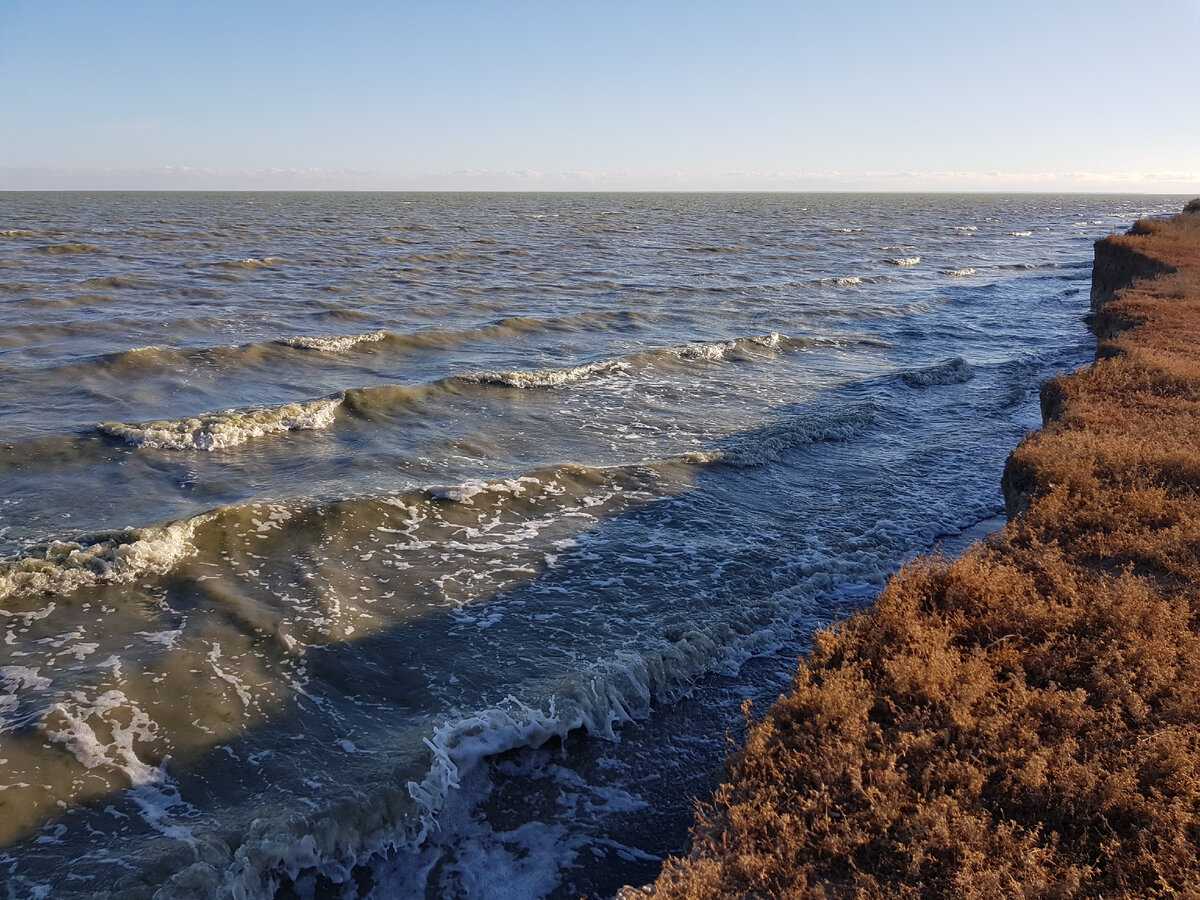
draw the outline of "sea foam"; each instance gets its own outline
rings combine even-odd
[[[381,330],[361,334],[338,336],[295,336],[279,339],[278,343],[292,348],[330,353],[344,352],[361,343],[372,343],[384,340],[388,335],[386,331]]]
[[[341,395],[272,407],[231,409],[189,418],[136,423],[107,422],[98,426],[98,430],[134,446],[158,449],[184,450],[193,449],[209,451],[226,449],[237,446],[257,437],[300,430],[319,430],[330,426],[342,401]]]
[[[103,583],[123,583],[147,574],[164,574],[194,550],[191,540],[197,528],[209,519],[207,514],[159,526],[152,526],[77,538],[72,541],[54,541],[27,549],[21,556],[0,562],[0,601],[19,594],[62,594]]]

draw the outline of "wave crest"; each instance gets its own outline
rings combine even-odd
[[[603,377],[624,374],[629,370],[629,364],[622,360],[605,360],[572,367],[471,373],[454,377],[454,381],[461,383],[509,387],[522,389],[556,387],[581,381],[594,377]]]
[[[902,381],[913,387],[926,387],[936,385],[944,385],[960,383],[964,383],[973,377],[974,371],[962,357],[955,357],[936,365],[920,369],[906,371],[901,374]]]
[[[209,451],[235,447],[257,437],[299,430],[319,430],[330,426],[343,396],[330,397],[273,407],[234,409],[177,420],[166,420],[132,424],[116,422],[104,423],[98,426],[98,431],[139,447],[180,450],[195,449]]]
[[[310,350],[331,353],[342,352],[362,343],[370,343],[382,341],[388,336],[388,332],[380,330],[366,333],[341,336],[295,336],[279,339],[277,343],[297,349]]]
[[[690,361],[717,361],[725,359],[729,353],[757,347],[770,350],[778,350],[790,340],[776,331],[765,335],[736,338],[724,341],[692,342],[669,348],[662,352],[680,359]]]
[[[0,562],[0,602],[16,594],[61,594],[102,583],[126,582],[144,575],[166,573],[195,549],[191,541],[197,527],[209,518],[208,514],[159,526],[153,526],[82,537],[72,541],[54,541],[29,548],[20,557]]]

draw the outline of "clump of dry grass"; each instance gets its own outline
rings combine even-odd
[[[1095,365],[1049,384],[1042,394],[1048,423],[1013,452],[1004,483],[1013,517],[1006,529],[954,562],[929,557],[909,565],[892,579],[874,608],[819,636],[789,690],[750,731],[745,748],[731,760],[728,780],[698,812],[692,856],[668,861],[649,894],[660,898],[757,897],[956,897],[1181,896],[1200,887],[1200,453],[1200,216],[1182,215],[1167,221],[1143,221],[1129,234],[1098,242],[1097,262],[1131,251],[1169,274],[1134,282],[1103,304],[1095,324],[1103,343]]]

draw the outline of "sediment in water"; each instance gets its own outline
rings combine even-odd
[[[1140,221],[1130,233],[1097,242],[1092,299],[1100,345],[1094,365],[1048,383],[1042,393],[1045,426],[1013,451],[1003,479],[1010,523],[955,562],[923,557],[893,576],[874,608],[817,637],[813,653],[801,661],[793,686],[750,731],[745,747],[731,759],[727,781],[699,811],[690,857],[669,860],[654,885],[624,895],[681,898],[741,896],[1175,896],[1200,884],[1200,653],[1200,472],[1193,449],[1200,434],[1200,216],[1194,210],[1165,221]]]

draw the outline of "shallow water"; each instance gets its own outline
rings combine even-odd
[[[14,896],[270,896],[497,896],[498,877],[510,897],[602,893],[652,873],[662,853],[680,849],[689,798],[711,786],[742,697],[770,700],[812,628],[866,602],[901,561],[998,513],[1002,460],[1036,420],[1036,387],[1047,376],[1086,362],[1091,241],[1141,215],[1175,211],[1176,197],[811,195],[0,194],[0,691],[0,870]]]

